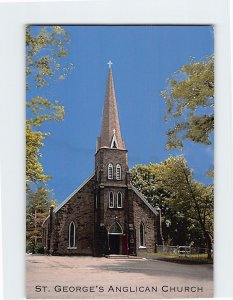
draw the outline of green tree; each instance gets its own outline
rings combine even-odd
[[[46,187],[46,183],[50,176],[46,175],[40,161],[41,155],[41,148],[48,133],[42,131],[42,125],[48,121],[62,121],[64,116],[64,107],[60,105],[58,100],[54,99],[48,99],[40,96],[40,90],[44,87],[57,81],[65,79],[67,75],[74,66],[65,64],[64,59],[68,53],[66,47],[69,42],[68,35],[62,27],[58,26],[47,26],[41,27],[33,26],[26,26],[26,88],[27,92],[26,107],[27,111],[26,130],[26,181],[27,197],[26,220],[26,250],[34,253],[43,251],[42,242],[42,223],[47,215],[51,204],[55,204],[55,200],[51,200],[51,192]]]
[[[34,253],[43,253],[42,238],[42,224],[44,220],[48,215],[50,206],[56,204],[55,200],[51,199],[51,194],[52,192],[44,187],[40,187],[33,191],[29,191],[27,194],[26,219],[26,251]]]
[[[42,98],[38,96],[26,103],[27,109],[31,111],[31,118],[26,119],[26,181],[27,191],[29,188],[31,183],[38,184],[38,183],[43,184],[51,177],[45,174],[40,160],[41,155],[40,148],[44,145],[43,142],[47,134],[37,129],[43,124],[43,122],[51,120],[59,121],[63,120],[64,108],[57,103],[53,104],[47,99]]]
[[[169,79],[167,88],[161,92],[167,106],[165,121],[169,119],[175,125],[167,131],[167,136],[168,140],[166,145],[168,149],[181,148],[183,147],[183,141],[186,139],[198,143],[211,144],[210,135],[214,128],[214,113],[213,109],[214,105],[214,56],[209,56],[205,60],[197,62],[192,58],[190,63],[184,66],[173,75],[171,79]]]
[[[48,85],[51,80],[60,80],[65,78],[72,67],[72,64],[66,65],[62,62],[62,58],[67,56],[68,54],[66,47],[69,42],[69,36],[67,32],[60,26],[43,26],[45,27],[37,26],[26,26],[26,74],[27,78],[26,87],[28,89],[32,87],[41,88],[46,85]]]
[[[42,141],[44,137],[43,133],[39,131],[36,132],[32,130],[31,126],[26,121],[26,176],[27,190],[29,190],[29,186],[31,182],[38,183],[38,182],[45,183],[46,180],[50,178],[46,174],[45,176],[43,168],[40,162],[39,163],[39,159],[41,155],[39,151],[40,147],[44,146],[43,145]]]
[[[40,162],[41,152],[40,150],[43,145],[43,141],[47,134],[38,129],[44,122],[52,120],[55,121],[59,121],[63,120],[64,114],[64,107],[60,105],[58,100],[48,99],[38,96],[40,89],[54,81],[64,79],[73,67],[72,64],[67,65],[62,61],[68,54],[66,47],[69,42],[68,35],[62,27],[58,26],[47,26],[41,27],[33,26],[26,26],[26,75],[27,79],[26,83],[27,95],[26,106],[27,110],[26,131],[26,184],[28,191],[32,183],[37,184],[44,184],[50,177],[44,173],[43,167]],[[28,98],[29,92],[30,89],[30,95],[35,94],[33,98]]]
[[[170,192],[170,196],[167,200],[167,205],[173,210],[178,211],[185,216],[186,216],[191,223],[192,228],[199,228],[205,239],[208,250],[208,256],[211,257],[211,251],[213,236],[213,216],[214,198],[213,185],[204,185],[193,179],[193,174],[184,158],[180,156],[175,158],[173,157],[168,158],[161,166],[158,176],[166,190]]]
[[[164,187],[160,180],[158,176],[159,171],[161,167],[160,164],[151,163],[148,165],[137,165],[130,170],[131,174],[131,182],[139,191],[145,195],[148,201],[152,206],[161,210],[161,223],[160,225],[162,228],[158,234],[158,244],[166,243],[168,245],[184,245],[189,244],[193,241],[200,243],[200,239],[202,241],[201,235],[195,235],[195,238],[190,232],[191,225],[187,218],[181,213],[177,210],[174,210],[169,207],[167,200],[170,196],[170,192]]]
[[[213,186],[209,185],[207,186],[198,182],[193,178],[193,174],[184,158],[181,156],[176,157],[171,157],[159,164],[151,164],[148,166],[136,166],[131,170],[132,178],[132,182],[148,199],[153,206],[158,206],[161,208],[162,212],[164,226],[168,221],[172,226],[170,232],[171,238],[177,241],[177,240],[181,239],[176,235],[180,232],[186,236],[186,241],[196,241],[200,240],[200,234],[203,237],[208,248],[208,255],[211,256],[211,249],[213,237]],[[166,227],[162,229],[166,230]]]

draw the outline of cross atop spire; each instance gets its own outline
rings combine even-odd
[[[101,132],[100,136],[97,141],[97,151],[101,148],[115,148],[123,150],[125,150],[125,146],[123,141],[121,135],[119,120],[116,100],[115,93],[112,71],[111,67],[110,66],[109,70],[105,97],[104,108],[102,118],[102,125]],[[111,66],[112,63],[110,60],[109,65]],[[112,145],[116,145],[116,148],[115,146],[113,147]]]
[[[111,60],[109,60],[107,64],[109,65],[109,69],[111,69],[111,65],[113,64]]]

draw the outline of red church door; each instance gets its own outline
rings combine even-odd
[[[122,237],[122,254],[124,255],[128,255],[128,235],[126,234],[125,233]]]

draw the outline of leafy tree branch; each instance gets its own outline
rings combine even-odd
[[[214,113],[213,109],[214,105],[214,56],[211,56],[202,61],[196,62],[194,58],[192,58],[189,64],[185,65],[173,75],[171,79],[169,79],[167,88],[160,93],[162,95],[167,106],[165,121],[169,119],[174,122],[174,126],[167,131],[167,149],[182,148],[184,140],[190,140],[196,143],[211,144],[210,134],[211,134],[214,128]]]

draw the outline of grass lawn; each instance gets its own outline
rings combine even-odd
[[[179,256],[178,254],[174,254],[158,253],[153,253],[152,255],[151,253],[151,258],[156,258],[161,260],[179,263],[192,264],[213,264],[213,258],[209,259],[207,258],[207,254],[186,254],[186,256],[183,254]]]

